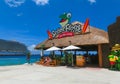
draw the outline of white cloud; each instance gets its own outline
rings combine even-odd
[[[5,3],[11,7],[17,7],[22,5],[20,4],[22,4],[26,1],[24,0],[5,0]]]
[[[96,0],[88,0],[91,4],[96,3]]]
[[[28,45],[28,50],[32,51],[36,50],[34,49],[36,45],[34,44],[29,46]]]
[[[40,52],[41,51],[37,50],[34,49],[36,45],[34,44],[31,45],[27,47],[28,49],[31,53],[32,54],[40,54]]]
[[[36,4],[37,5],[44,5],[48,4],[49,0],[33,0]]]

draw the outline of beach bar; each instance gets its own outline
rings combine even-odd
[[[53,44],[58,47],[62,48],[70,45],[70,41],[71,43],[71,44],[81,48],[78,52],[81,51],[83,51],[87,53],[87,55],[89,51],[95,51],[99,54],[97,54],[97,59],[96,59],[98,62],[98,67],[107,67],[109,66],[109,62],[107,57],[108,55],[109,50],[109,46],[108,33],[104,31],[97,28],[93,27],[89,25],[88,28],[87,28],[85,33],[80,33],[82,32],[72,35],[74,36],[68,36],[61,38],[55,38],[51,39],[49,38],[46,40],[38,44],[35,48],[35,49],[39,49],[37,50],[41,49],[42,45],[44,45],[44,49],[43,47],[44,50],[53,46]],[[71,23],[74,25],[80,25],[81,28],[83,28],[84,24],[76,21],[76,22]]]

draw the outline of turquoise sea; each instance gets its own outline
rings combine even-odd
[[[0,56],[0,66],[5,66],[14,65],[18,65],[27,63],[27,61],[26,56],[14,56],[10,55],[12,56]],[[40,55],[32,55],[30,58],[30,63],[34,63],[40,60]]]

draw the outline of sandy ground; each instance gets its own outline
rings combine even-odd
[[[111,71],[107,69],[99,68],[92,68],[88,67],[84,68],[72,68],[64,66],[52,67],[48,67],[40,65],[32,64],[34,65],[24,64],[26,65],[9,66],[1,66],[0,69],[0,84],[119,84],[120,82],[120,72],[118,71]]]

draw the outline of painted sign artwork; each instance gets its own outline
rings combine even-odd
[[[59,39],[65,37],[69,37],[67,36],[71,37],[69,36],[74,36],[74,33],[72,32],[64,32],[58,35],[58,37]]]
[[[63,14],[58,17],[62,19],[60,21],[59,24],[63,27],[70,22],[71,17],[71,13],[65,13]]]
[[[85,32],[89,24],[89,19],[87,18],[85,23],[84,24],[83,28],[82,29],[82,33],[86,33]]]
[[[70,24],[71,14],[72,13],[65,13],[61,15],[60,16],[61,19],[59,23],[61,26],[61,28],[57,28],[55,31],[54,29],[51,33],[49,30],[47,31],[49,39],[53,39],[56,38],[60,39],[60,38],[73,36],[77,33],[81,33],[79,32],[85,33],[87,28],[89,24],[89,19],[86,19],[86,21],[82,29],[82,25],[77,23],[78,24]]]
[[[64,27],[60,28],[56,29],[58,30],[54,30],[50,33],[52,33],[53,38],[57,37],[58,35],[64,32],[73,32],[74,33],[79,32],[77,33],[81,32],[81,29],[82,25],[78,24],[73,25],[71,24],[66,24]]]
[[[47,31],[49,39],[52,39],[53,37],[50,31],[48,29]]]

